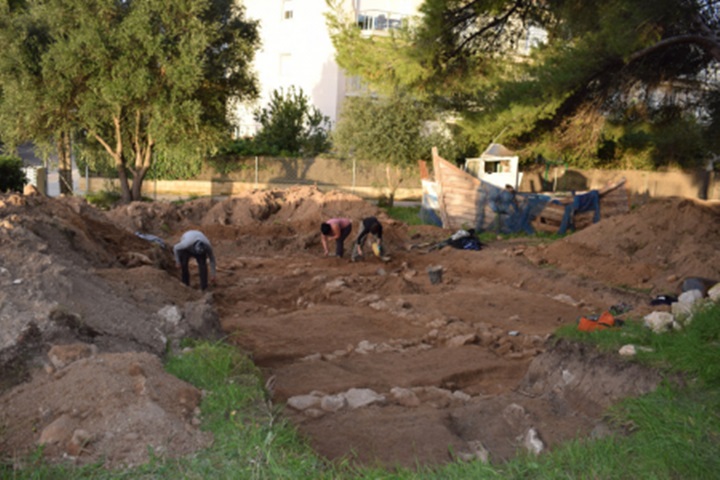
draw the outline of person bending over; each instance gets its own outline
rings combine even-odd
[[[352,223],[350,219],[346,218],[333,218],[326,221],[321,224],[321,240],[325,255],[329,257],[328,241],[335,240],[336,246],[335,256],[342,258],[344,251],[344,240],[350,235],[352,228]]]
[[[363,248],[368,235],[373,235],[382,253],[382,226],[376,217],[367,217],[362,220],[361,229],[353,245],[352,260],[354,261],[363,256]]]
[[[207,260],[210,260],[211,273],[210,280],[214,283],[216,276],[216,262],[210,242],[204,234],[196,229],[184,232],[179,242],[173,246],[176,265],[181,268],[182,282],[190,286],[189,261],[191,257],[195,258],[198,264],[200,280],[200,286],[203,291],[208,287],[208,275]]]

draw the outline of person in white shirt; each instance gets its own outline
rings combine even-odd
[[[184,233],[178,243],[174,245],[173,250],[177,267],[181,267],[182,282],[187,285],[190,286],[189,263],[190,257],[194,257],[198,263],[200,279],[200,286],[203,291],[208,288],[208,274],[207,261],[209,258],[211,270],[210,281],[214,283],[216,275],[216,261],[211,244],[207,237],[201,232],[197,230],[189,230]]]

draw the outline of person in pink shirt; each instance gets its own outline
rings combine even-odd
[[[350,234],[352,230],[352,221],[347,218],[333,218],[326,221],[321,224],[321,240],[325,255],[329,257],[328,241],[335,240],[336,244],[336,249],[335,256],[342,258],[344,251],[344,241]]]

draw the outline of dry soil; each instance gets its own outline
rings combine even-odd
[[[685,276],[720,278],[720,205],[676,198],[653,201],[549,244],[534,238],[493,241],[479,251],[428,248],[453,233],[433,226],[409,226],[389,218],[371,204],[355,196],[303,187],[272,191],[258,191],[226,199],[199,199],[180,204],[136,202],[101,213],[81,199],[10,195],[0,196],[0,359],[3,369],[0,403],[0,451],[5,460],[17,460],[43,442],[48,459],[81,463],[103,459],[108,467],[146,462],[149,445],[158,455],[179,456],[209,445],[213,438],[203,430],[197,408],[203,392],[162,372],[161,357],[184,337],[224,338],[249,354],[262,371],[272,399],[321,456],[392,467],[436,464],[486,455],[495,463],[511,458],[539,437],[546,449],[572,438],[605,435],[610,429],[603,421],[603,411],[621,398],[653,390],[662,376],[625,359],[552,337],[561,325],[573,325],[581,315],[598,314],[619,304],[633,308],[626,315],[639,317],[653,310],[648,301],[660,293],[674,293]],[[323,257],[319,234],[321,220],[342,214],[355,220],[347,251],[362,217],[376,214],[385,227],[386,260],[367,255],[362,261]],[[195,271],[189,288],[180,282],[170,251],[133,234],[138,231],[162,237],[169,247],[189,228],[201,229],[212,241],[218,265],[217,282],[205,293],[198,291]],[[427,268],[442,266],[442,283],[431,284]],[[368,402],[340,402],[341,394],[352,399],[361,393]]]

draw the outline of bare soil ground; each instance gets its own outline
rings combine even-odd
[[[223,200],[203,199],[183,203],[134,203],[100,213],[80,199],[49,199],[8,195],[0,197],[0,362],[3,368],[0,402],[0,452],[4,458],[17,458],[44,443],[47,458],[82,463],[103,459],[108,467],[146,462],[148,445],[159,455],[178,456],[209,445],[213,438],[201,430],[197,408],[202,392],[162,372],[160,357],[183,337],[225,338],[251,355],[264,374],[273,398],[321,456],[387,466],[433,464],[488,454],[491,461],[504,461],[526,447],[536,432],[548,449],[567,439],[606,434],[602,411],[623,397],[651,391],[661,379],[659,374],[617,357],[551,337],[556,328],[622,303],[633,306],[630,315],[641,316],[653,310],[648,301],[657,294],[678,292],[678,285],[687,275],[720,279],[720,205],[683,199],[654,200],[621,217],[610,218],[549,245],[532,238],[497,241],[479,251],[445,249],[429,252],[427,246],[454,233],[430,226],[409,226],[385,217],[376,207],[351,195],[308,188],[262,191]],[[319,222],[338,214],[358,220],[376,214],[384,224],[389,262],[370,256],[359,262],[321,256]],[[218,261],[218,282],[206,292],[180,284],[170,251],[133,235],[137,231],[158,235],[170,246],[189,228],[200,228],[212,241]],[[443,283],[431,284],[426,268],[442,265]]]

